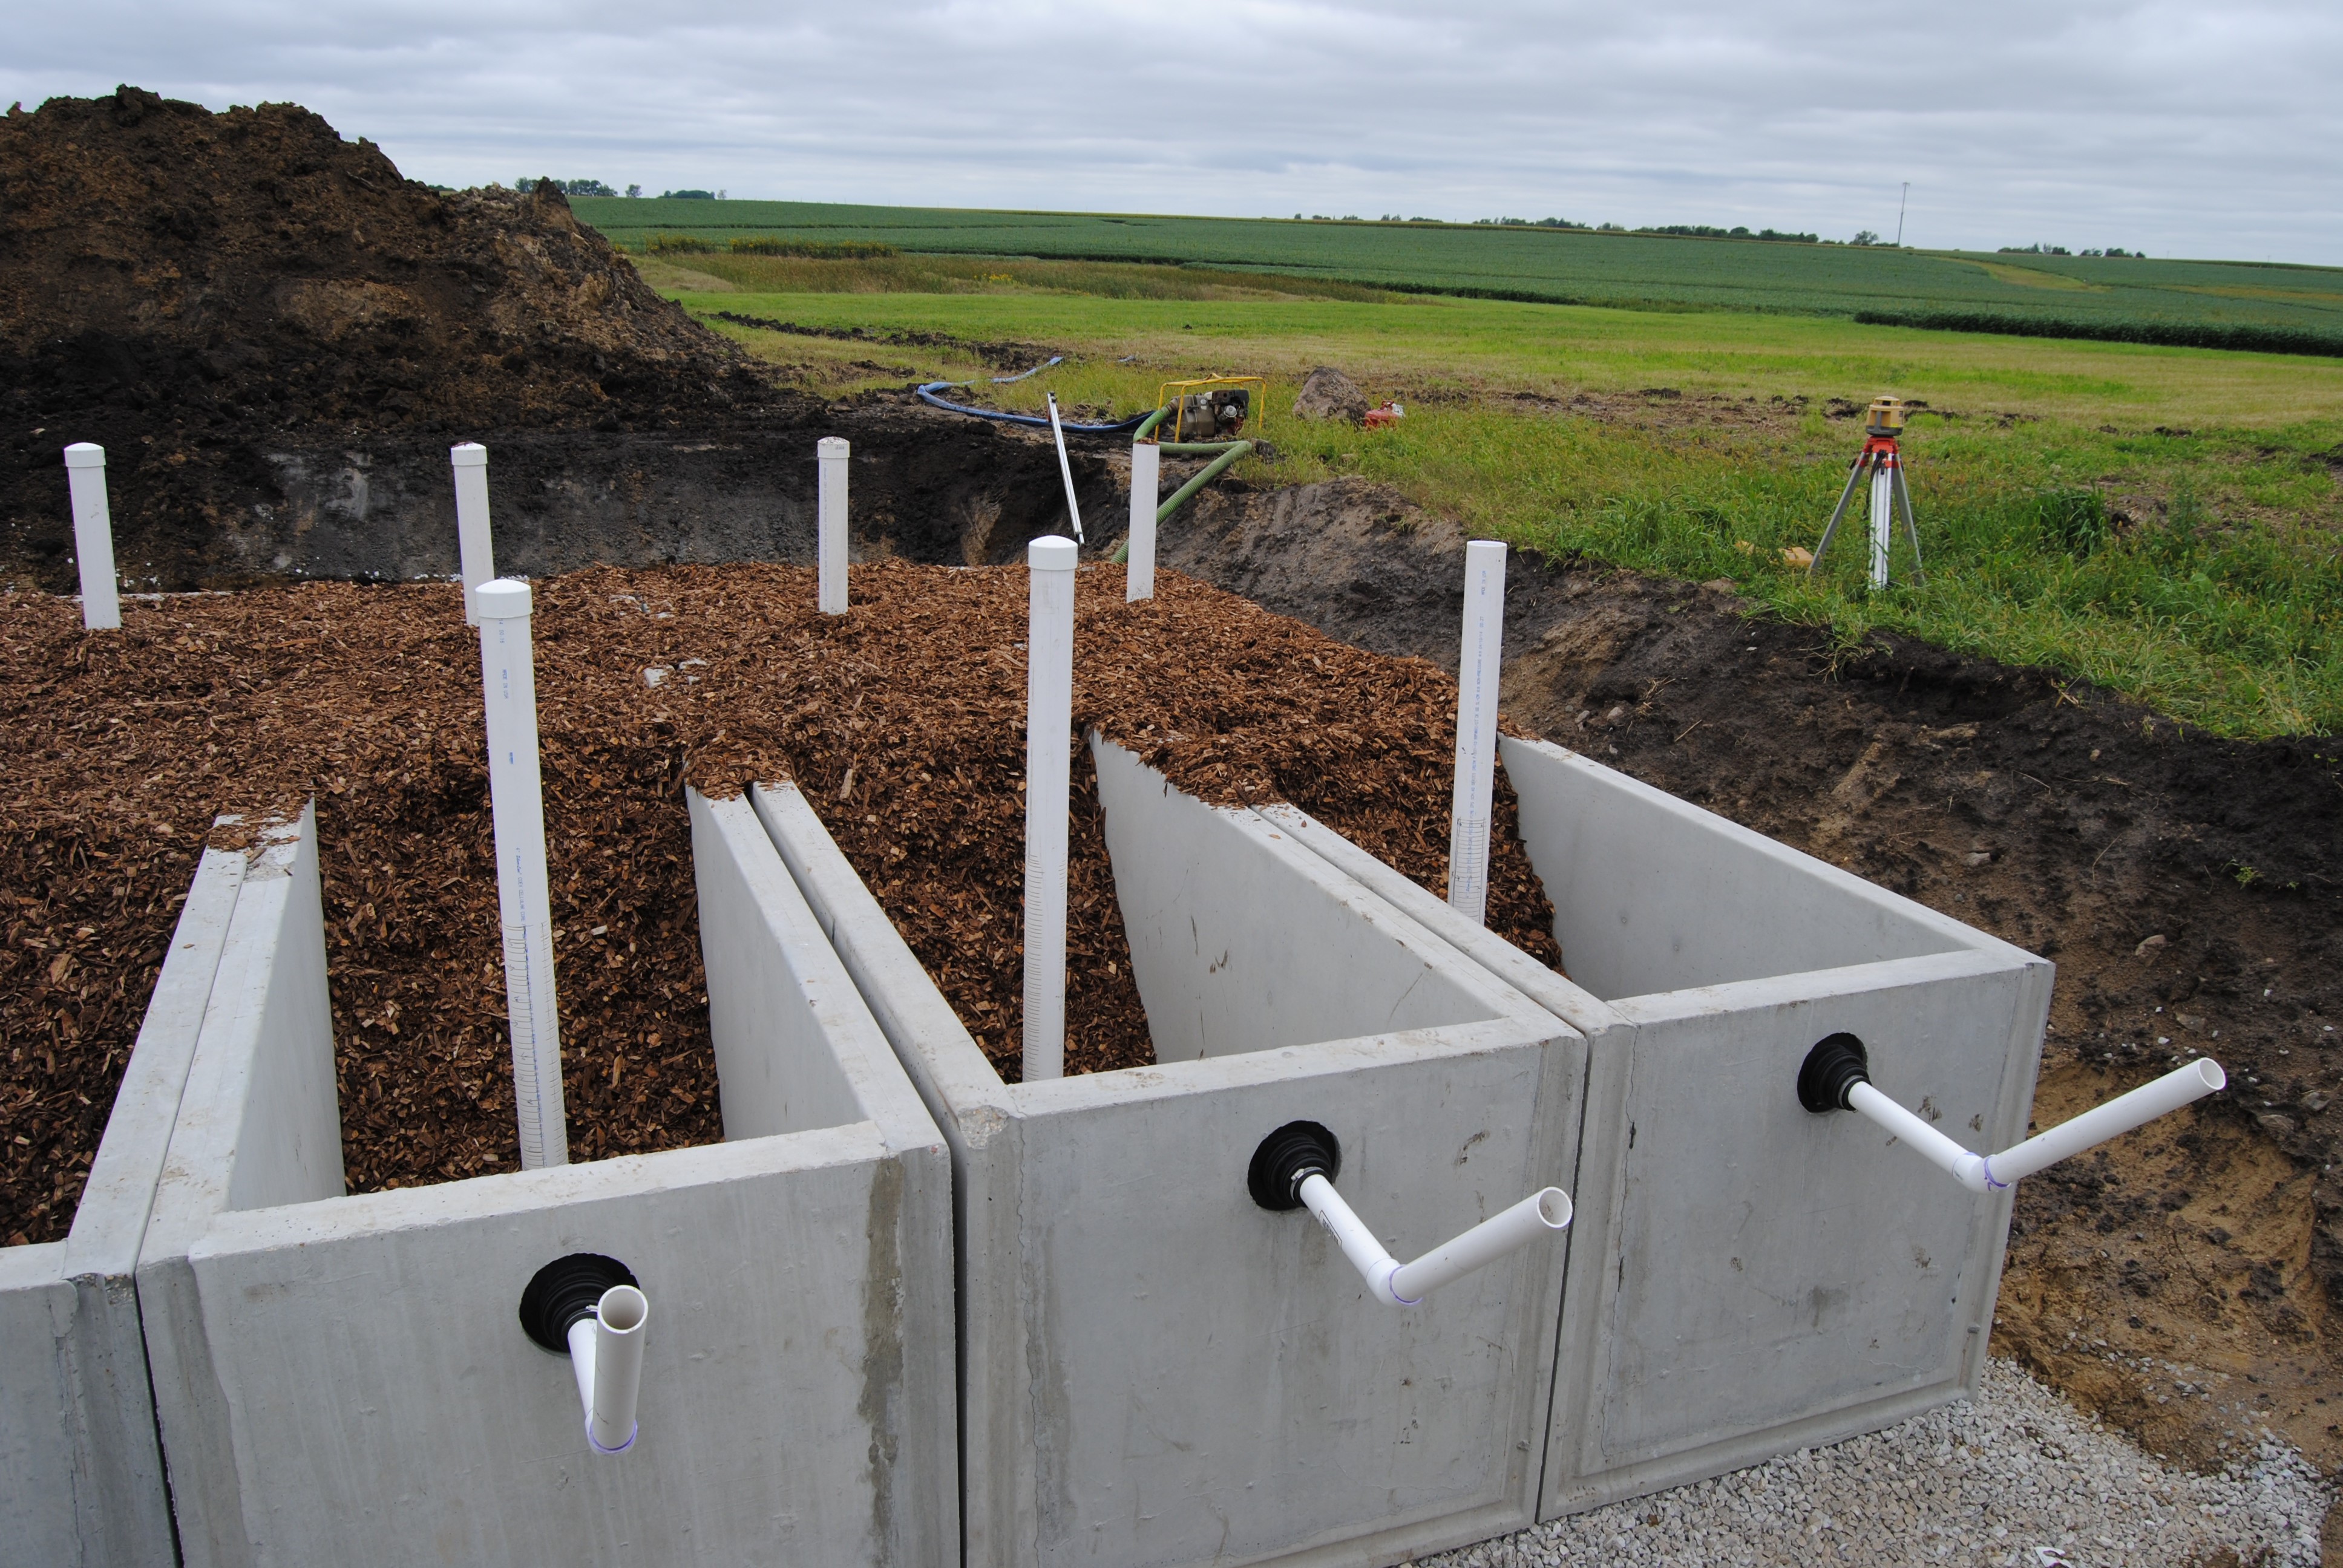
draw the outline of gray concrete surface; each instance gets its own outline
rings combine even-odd
[[[1562,1249],[1526,1250],[1405,1312],[1378,1305],[1307,1213],[1262,1211],[1246,1192],[1246,1166],[1263,1136],[1293,1119],[1321,1121],[1342,1141],[1342,1191],[1395,1251],[1407,1257],[1569,1172],[1584,1069],[1584,1043],[1569,1030],[1250,812],[1207,809],[1111,747],[1097,754],[1117,889],[1161,1064],[1031,1084],[1004,1084],[793,787],[753,790],[759,813],[950,1141],[958,1182],[966,1554],[970,1564],[1382,1563],[1520,1526],[1534,1514]]]
[[[182,1540],[189,1564],[949,1563],[956,1556],[948,1151],[744,802],[693,802],[694,843],[728,1128],[724,1144],[345,1197],[335,1115],[313,819],[265,855],[240,891],[137,1274]],[[579,1250],[613,1255],[635,1271],[651,1302],[637,1444],[615,1458],[588,1452],[569,1364],[528,1342],[515,1315],[523,1286],[542,1263]]]
[[[1845,1030],[1867,1042],[1875,1082],[1975,1148],[2000,1148],[2024,1136],[2052,979],[2048,963],[1558,747],[1505,738],[1501,758],[1520,801],[1523,839],[1554,906],[1567,978],[1551,972],[1291,807],[1263,815],[1588,1036],[1592,1057],[1542,1510],[1547,1518],[1731,1471],[1773,1455],[1888,1424],[1977,1388],[2008,1221],[2008,1195],[1977,1198],[1850,1113],[1806,1113],[1794,1092],[1796,1070],[1819,1039]]]
[[[169,1568],[176,1559],[134,1278],[138,1251],[246,857],[206,849],[191,883],[65,1241],[0,1251],[0,1558],[28,1563]]]

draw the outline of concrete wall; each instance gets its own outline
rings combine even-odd
[[[1262,1211],[1245,1191],[1246,1166],[1262,1138],[1290,1120],[1320,1121],[1342,1141],[1342,1191],[1396,1251],[1410,1257],[1568,1171],[1585,1061],[1578,1037],[1249,812],[1206,811],[1110,750],[1100,760],[1119,897],[1155,1028],[1159,996],[1186,1047],[1217,1052],[1144,1068],[1029,1084],[1003,1085],[795,789],[754,790],[759,813],[952,1145],[959,1186],[966,1557],[980,1564],[1385,1563],[1517,1527],[1534,1513],[1563,1249],[1531,1248],[1404,1311],[1378,1305],[1307,1213]],[[1351,961],[1251,976],[1270,1023],[1255,1029],[1213,995],[1214,966],[1275,963],[1297,930]],[[1332,1022],[1313,1038],[1305,1026],[1312,1007]]]
[[[1876,1083],[1976,1149],[1998,1148],[2023,1137],[2051,984],[2045,961],[1555,747],[1505,739],[1501,756],[1522,805],[1523,836],[1552,898],[1569,976],[1531,973],[1535,962],[1291,807],[1263,814],[1588,1036],[1592,1051],[1542,1510],[1549,1517],[1734,1469],[1784,1452],[1876,1428],[1974,1390],[1980,1376],[2009,1214],[2008,1196],[1976,1197],[1851,1113],[1806,1113],[1795,1096],[1795,1071],[1815,1041],[1844,1030],[1866,1041]]]
[[[65,1241],[0,1251],[0,1539],[9,1562],[170,1568],[176,1558],[133,1276],[168,1139],[245,865],[242,854],[206,850],[190,886]]]
[[[948,1563],[957,1556],[948,1152],[744,803],[694,801],[695,854],[719,940],[707,954],[711,1009],[727,1020],[724,1059],[749,1084],[726,1105],[748,1123],[797,1121],[798,1130],[702,1147],[359,1196],[310,1196],[326,1164],[308,1149],[323,1113],[310,1079],[259,1089],[264,1064],[296,1062],[280,1014],[306,1007],[309,906],[263,885],[245,890],[280,916],[236,919],[179,1116],[138,1275],[183,1543],[189,1564]],[[569,1363],[529,1342],[515,1317],[522,1289],[542,1263],[579,1250],[616,1256],[638,1275],[651,1302],[638,1442],[622,1457],[588,1452]],[[795,1067],[820,1088],[806,1100],[774,1091]],[[316,861],[307,822],[287,880]],[[820,1103],[846,1119],[810,1126]]]

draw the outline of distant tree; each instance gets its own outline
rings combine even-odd
[[[618,192],[608,184],[598,179],[586,178],[555,182],[568,196],[605,197],[618,196]]]
[[[679,189],[661,192],[661,199],[677,199],[712,200],[717,199],[715,193],[703,189]]]
[[[1876,246],[1880,241],[1877,234],[1867,229],[1861,229],[1849,243],[1855,246]]]
[[[642,186],[639,184],[630,184],[626,189],[625,196],[629,198],[639,198],[642,194]]]

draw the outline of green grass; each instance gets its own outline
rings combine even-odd
[[[1663,309],[1745,311],[1855,317],[1918,327],[2177,343],[2343,356],[2343,269],[2258,264],[1974,254],[1477,226],[1007,212],[796,203],[577,198],[578,216],[636,251],[652,233],[883,243],[912,254],[1176,264],[1463,297]]]
[[[646,263],[646,276],[690,308],[881,335],[939,335],[969,347],[899,346],[717,326],[824,393],[992,372],[974,345],[1020,343],[1072,357],[1044,377],[980,392],[1006,407],[1039,408],[1045,388],[1081,412],[1120,415],[1151,406],[1162,379],[1215,370],[1262,372],[1273,379],[1265,433],[1278,455],[1241,470],[1268,485],[1354,472],[1387,483],[1486,537],[1697,580],[1725,578],[1777,613],[1853,638],[1879,626],[2012,662],[2043,664],[2127,693],[2195,726],[2240,737],[2343,730],[2343,364],[2276,356],[1910,331],[1817,317],[1643,312],[1479,300],[1264,297],[1243,282],[1203,283],[1192,269],[1050,263],[1007,264],[971,276],[920,256],[850,262],[725,256],[683,258],[727,276]],[[1927,402],[1905,443],[1931,573],[1927,585],[1867,593],[1857,523],[1814,582],[1781,562],[1783,547],[1813,545],[1862,438],[1856,422],[1825,417],[1833,398],[1858,405],[1885,391]],[[1377,399],[1399,397],[1409,417],[1389,433],[1298,422],[1285,413],[1300,377],[1315,363],[1339,364]]]

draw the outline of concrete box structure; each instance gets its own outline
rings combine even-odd
[[[1817,1041],[1844,1030],[1866,1043],[1874,1082],[1968,1146],[1990,1151],[2024,1137],[2052,983],[2047,961],[1551,744],[1504,738],[1500,758],[1519,799],[1522,838],[1554,908],[1565,980],[1291,807],[1263,815],[1586,1035],[1592,1055],[1541,1516],[1554,1516],[1735,1469],[1780,1452],[1884,1426],[1976,1389],[1982,1372],[2011,1208],[2008,1193],[1976,1198],[1854,1114],[1810,1114],[1795,1095],[1796,1071]]]
[[[345,1197],[313,818],[260,858],[240,888],[136,1275],[181,1541],[188,1564],[950,1563],[957,1558],[949,1152],[743,800],[689,804],[726,1143]],[[639,1277],[649,1301],[639,1439],[622,1456],[589,1452],[569,1362],[532,1344],[517,1319],[522,1290],[540,1265],[579,1251],[616,1257]]]
[[[1586,1051],[1579,1036],[1250,812],[1205,808],[1113,746],[1094,745],[1117,891],[1159,1065],[1047,1081],[1004,1084],[798,791],[786,785],[752,790],[758,812],[950,1141],[958,1181],[966,1559],[971,1564],[1383,1563],[1531,1522],[1545,1428],[1562,1246],[1539,1242],[1402,1311],[1373,1302],[1331,1239],[1306,1213],[1264,1211],[1248,1194],[1247,1166],[1265,1136],[1297,1119],[1322,1123],[1341,1140],[1340,1191],[1403,1259],[1567,1176],[1576,1145]]]
[[[29,1563],[172,1568],[176,1556],[135,1287],[135,1271],[171,1130],[246,859],[243,853],[206,850],[191,884],[65,1241],[0,1251],[0,1558]]]

